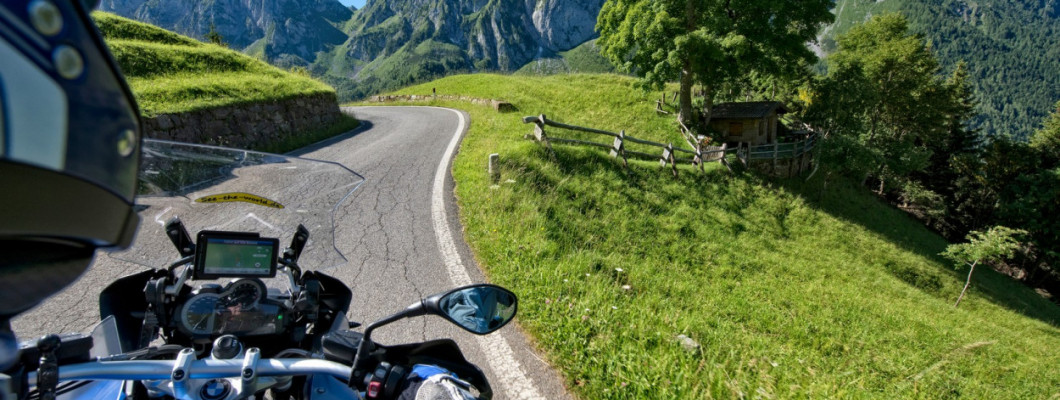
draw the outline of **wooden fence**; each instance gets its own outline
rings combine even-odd
[[[702,172],[704,162],[719,162],[732,172],[726,156],[732,154],[746,167],[752,164],[752,160],[773,160],[774,174],[778,161],[803,157],[812,150],[816,141],[813,135],[802,141],[794,143],[780,143],[753,146],[742,144],[736,147],[722,146],[702,146],[689,129],[681,123],[681,133],[686,142],[691,148],[676,147],[671,143],[661,143],[637,138],[626,134],[624,130],[617,132],[571,125],[549,120],[543,114],[538,116],[527,116],[523,118],[523,123],[534,123],[534,139],[542,143],[552,152],[552,143],[600,147],[610,151],[611,156],[623,158],[623,166],[628,166],[628,157],[635,157],[648,160],[658,160],[663,167],[669,165],[674,177],[678,175],[677,162],[688,163],[697,166]],[[557,137],[547,133],[545,126],[549,127],[613,137],[611,144],[585,140]],[[626,142],[661,148],[661,153],[651,154],[627,148]],[[794,161],[790,161],[788,170],[789,176],[793,170]],[[802,168],[800,161],[800,173]]]

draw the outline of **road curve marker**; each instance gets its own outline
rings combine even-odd
[[[433,184],[431,214],[438,245],[450,279],[454,286],[464,286],[473,283],[459,254],[449,225],[444,201],[445,197],[444,184],[450,162],[465,129],[466,123],[463,113],[452,109],[440,108],[453,112],[458,116],[459,124],[437,168]],[[537,390],[532,381],[515,358],[512,348],[503,336],[491,334],[483,336],[475,336],[479,346],[487,356],[491,368],[497,375],[508,399],[538,400],[544,398]]]

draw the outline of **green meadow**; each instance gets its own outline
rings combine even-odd
[[[634,90],[631,78],[613,75],[569,75],[545,77],[462,75],[402,89],[397,94],[450,94],[508,100],[518,109],[510,114],[463,102],[435,101],[427,104],[468,110],[472,122],[453,167],[464,235],[490,281],[513,289],[520,297],[519,323],[578,398],[705,398],[1060,398],[1060,308],[1032,291],[989,269],[977,271],[971,291],[959,308],[952,307],[968,273],[938,256],[948,242],[850,182],[831,183],[825,191],[819,179],[776,179],[709,164],[704,172],[682,165],[678,179],[654,162],[631,161],[628,169],[601,149],[555,145],[555,159],[539,144],[524,137],[533,130],[521,117],[542,114],[560,122],[609,130],[655,141],[681,143],[671,116],[657,116],[653,110],[660,93]],[[502,181],[493,186],[486,173],[486,159],[491,152],[500,154]],[[574,135],[551,129],[549,135],[610,142],[609,138]]]
[[[304,74],[288,72],[223,46],[201,42],[160,28],[107,13],[95,12],[93,18],[132,89],[143,114],[149,116],[165,113],[176,113],[227,105],[280,100],[313,94],[334,93],[334,89]]]

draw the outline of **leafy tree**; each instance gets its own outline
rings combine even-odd
[[[969,182],[956,194],[968,200],[957,203],[967,209],[955,208],[961,218],[981,224],[999,224],[1018,227],[1027,231],[1028,251],[1021,266],[1027,273],[1024,279],[1032,285],[1060,287],[1060,279],[1055,268],[1060,262],[1060,220],[1054,216],[1060,215],[1060,161],[1057,156],[1056,137],[1060,111],[1046,119],[1041,130],[1037,131],[1029,144],[1007,137],[995,137],[984,148],[980,164],[959,179]]]
[[[891,0],[887,1],[846,1],[846,12],[837,16],[837,22],[821,38],[822,49],[829,53],[835,51],[834,38],[846,32],[848,28],[862,22],[867,14],[874,15],[886,10],[900,10],[908,18],[910,27],[915,32],[923,34],[945,70],[952,71],[961,60],[968,62],[969,80],[981,104],[977,106],[977,114],[969,124],[985,136],[1009,136],[1021,140],[1029,138],[1037,126],[1027,121],[1040,121],[1051,111],[1050,107],[1060,98],[1060,36],[1056,28],[1060,15],[1055,12],[1060,5],[1057,1],[965,0]]]
[[[927,44],[919,36],[910,34],[904,17],[897,13],[874,17],[869,21],[852,29],[838,39],[839,50],[828,59],[828,75],[817,83],[815,90],[819,95],[807,111],[807,119],[817,126],[833,127],[834,133],[857,136],[846,140],[859,142],[864,148],[859,159],[870,158],[869,162],[856,165],[851,172],[861,173],[865,181],[872,175],[880,182],[878,190],[882,195],[888,181],[898,187],[907,186],[910,175],[930,165],[931,150],[925,144],[937,140],[945,133],[948,112],[954,109],[954,99],[944,80],[937,76],[939,67]]]
[[[940,254],[956,263],[955,267],[960,268],[966,265],[970,267],[966,283],[959,296],[954,306],[957,307],[964,296],[971,283],[975,267],[982,262],[997,262],[1011,257],[1020,246],[1020,242],[1015,237],[1025,234],[1025,231],[1001,226],[995,226],[986,231],[973,231],[967,236],[968,242],[948,246],[945,251]]]
[[[1060,100],[1055,104],[1055,110],[1045,121],[1041,129],[1036,132],[1030,139],[1030,143],[1033,148],[1042,153],[1046,163],[1055,166],[1060,160]]]
[[[804,44],[815,39],[820,27],[834,19],[829,9],[834,3],[830,0],[607,0],[599,14],[597,26],[600,37],[597,44],[608,58],[623,70],[642,76],[646,85],[657,87],[676,78],[680,82],[678,118],[687,125],[693,124],[691,95],[693,85],[699,83],[705,92],[705,118],[708,123],[715,91],[724,84],[738,81],[740,77],[753,71],[767,76],[791,77],[803,74],[816,57]]]
[[[878,157],[872,150],[861,143],[859,137],[868,127],[863,111],[869,107],[869,98],[865,95],[871,92],[870,83],[864,78],[864,74],[859,64],[841,68],[833,68],[827,77],[815,80],[805,92],[804,101],[807,106],[803,117],[819,135],[819,143],[816,147],[818,163],[824,167],[824,183],[821,187],[826,189],[834,174],[843,174],[849,177],[862,177],[869,173],[871,166]]]

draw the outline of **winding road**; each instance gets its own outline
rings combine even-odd
[[[471,122],[466,114],[455,110],[429,107],[357,107],[344,109],[363,122],[357,130],[293,152],[297,156],[338,162],[366,177],[364,185],[340,207],[336,215],[336,244],[350,262],[329,272],[353,288],[354,297],[348,317],[352,320],[367,323],[399,311],[423,297],[461,285],[485,281],[464,241],[453,195],[453,183],[449,169],[460,140]],[[535,354],[523,334],[514,324],[488,336],[472,335],[437,317],[420,317],[394,323],[376,331],[372,338],[386,345],[448,337],[456,340],[469,359],[486,371],[497,399],[569,399],[558,374]],[[79,332],[88,330],[99,318],[96,301],[99,291],[117,277],[137,271],[142,267],[121,262],[102,255],[78,282],[13,322],[13,328],[20,338],[31,338],[46,333]]]

